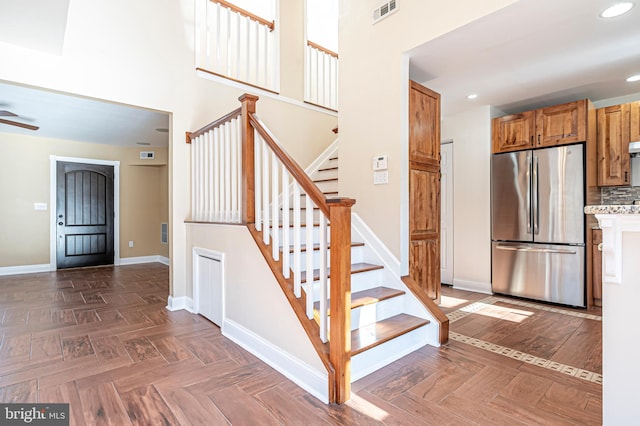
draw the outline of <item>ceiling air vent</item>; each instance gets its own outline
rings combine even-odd
[[[385,3],[373,11],[373,23],[374,24],[387,17],[393,13],[396,12],[398,8],[396,0],[392,0],[386,3]]]

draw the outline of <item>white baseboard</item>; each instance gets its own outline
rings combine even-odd
[[[189,297],[185,296],[180,297],[176,297],[168,296],[168,302],[166,307],[169,311],[186,310],[191,313],[195,313],[193,300]]]
[[[327,374],[314,369],[299,359],[292,356],[276,346],[239,324],[229,319],[224,319],[222,329],[222,334],[272,367],[299,386],[324,403],[328,405],[328,378]]]
[[[34,265],[11,266],[5,267],[0,267],[0,276],[26,274],[32,273],[51,272],[50,264],[36,264]]]
[[[457,289],[487,294],[493,294],[492,289],[490,283],[483,283],[470,281],[460,280],[454,278],[453,283],[453,288]]]
[[[130,265],[134,264],[155,263],[162,263],[169,266],[169,258],[164,256],[156,255],[152,256],[146,256],[134,257],[120,258],[120,262],[119,265]]]

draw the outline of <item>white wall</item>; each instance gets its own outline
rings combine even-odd
[[[383,2],[376,0],[357,1],[340,0],[339,42],[340,48],[339,107],[341,195],[356,198],[354,209],[405,266],[408,262],[405,252],[401,257],[402,241],[408,241],[401,231],[401,220],[408,221],[408,215],[401,207],[407,187],[406,154],[403,150],[407,143],[408,133],[408,61],[402,57],[404,53],[447,32],[510,4],[514,0],[464,0],[454,3],[433,0],[400,2],[398,11],[374,26],[371,19],[373,10]],[[387,153],[389,168],[389,184],[374,186],[372,182],[371,157]]]
[[[443,118],[441,128],[442,140],[453,139],[454,155],[453,189],[454,197],[454,276],[453,283],[455,287],[476,291],[491,292],[491,242],[490,185],[491,131],[490,107],[484,106]]]

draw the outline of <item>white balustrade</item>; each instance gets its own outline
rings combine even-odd
[[[264,19],[242,13],[214,0],[197,0],[196,11],[196,67],[212,73],[273,91],[279,91],[279,57],[277,36],[278,32],[274,30],[274,23],[267,24]]]
[[[240,190],[242,177],[241,158],[241,140],[239,118],[234,118],[209,131],[195,138],[192,142],[191,156],[192,168],[192,217],[193,221],[212,222],[226,222],[237,223],[241,221],[241,215],[242,195]]]
[[[338,56],[334,53],[320,48],[316,45],[307,43],[305,55],[306,58],[305,71],[305,101],[334,110],[338,109]]]

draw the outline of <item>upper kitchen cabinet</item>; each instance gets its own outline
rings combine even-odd
[[[535,111],[536,121],[536,140],[535,145],[538,147],[559,145],[585,141],[587,132],[587,99],[539,109]]]
[[[630,132],[630,104],[623,104],[601,108],[596,111],[597,119],[597,145],[598,167],[598,186],[618,186],[629,185],[630,179],[630,157],[629,152]],[[640,109],[640,105],[636,105],[636,109]]]
[[[531,148],[533,143],[535,128],[535,118],[534,111],[520,113],[502,117],[494,118],[492,124],[492,148],[493,152],[505,152]]]
[[[590,102],[586,99],[548,107],[493,119],[492,124],[492,149],[493,153],[505,152],[533,148],[568,144],[587,140],[588,108]]]
[[[629,104],[630,112],[630,141],[633,142],[640,141],[640,101],[636,101]]]

